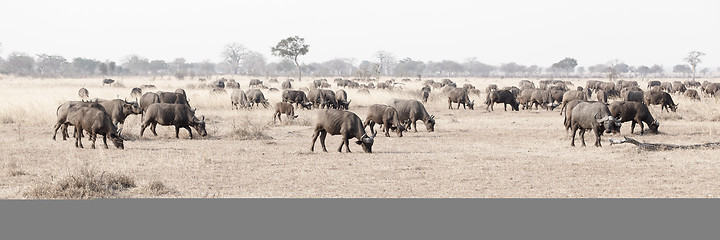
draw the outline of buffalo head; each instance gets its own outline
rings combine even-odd
[[[376,136],[377,132],[375,132],[372,136],[368,136],[367,134],[362,135],[361,140],[357,141],[356,140],[356,144],[361,145],[363,149],[366,153],[372,153],[372,146],[374,142],[374,137]]]

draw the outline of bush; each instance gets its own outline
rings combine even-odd
[[[118,192],[129,188],[136,187],[134,180],[127,175],[110,173],[103,172],[99,174],[96,172],[83,168],[75,174],[68,176],[53,184],[46,184],[39,186],[24,194],[26,197],[42,199],[83,199],[106,198],[116,196]]]

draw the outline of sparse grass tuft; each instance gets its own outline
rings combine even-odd
[[[7,176],[13,177],[18,176],[27,175],[27,173],[19,168],[17,165],[17,163],[13,161],[7,164],[8,171],[7,172]]]
[[[104,172],[100,173],[83,168],[75,174],[68,176],[53,184],[46,184],[38,186],[27,192],[23,195],[30,198],[45,199],[85,199],[106,198],[116,196],[118,192],[129,188],[136,187],[134,180],[129,176],[122,174],[108,173]]]

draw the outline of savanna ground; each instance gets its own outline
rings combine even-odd
[[[586,134],[587,147],[570,147],[570,135],[565,132],[558,110],[503,111],[500,103],[492,113],[485,110],[485,94],[470,97],[476,101],[476,110],[447,110],[447,98],[435,89],[426,107],[437,119],[436,132],[427,132],[423,123],[418,121],[418,133],[410,132],[399,138],[393,133],[386,138],[381,131],[376,138],[372,155],[351,142],[352,153],[337,153],[340,136],[327,136],[328,153],[322,152],[318,138],[315,152],[310,152],[316,110],[296,110],[297,120],[272,123],[273,109],[231,110],[229,95],[210,95],[210,88],[199,88],[199,81],[143,78],[115,78],[122,86],[102,86],[100,78],[82,79],[27,79],[4,76],[0,81],[0,169],[0,198],[64,198],[62,191],[75,184],[86,190],[96,185],[81,182],[83,177],[109,183],[99,187],[112,190],[108,193],[81,197],[182,198],[238,197],[341,198],[484,198],[488,197],[555,198],[720,197],[720,149],[685,150],[645,152],[630,144],[610,145],[607,139],[629,135],[629,122],[623,125],[620,135],[603,136],[602,148],[593,147],[593,133]],[[85,149],[75,148],[72,140],[52,140],[56,108],[65,101],[78,99],[77,90],[86,86],[92,98],[129,98],[130,89],[143,84],[154,84],[158,89],[148,91],[186,89],[191,104],[207,121],[208,137],[189,140],[186,130],[181,130],[179,139],[174,139],[174,128],[158,126],[158,137],[148,131],[140,138],[140,115],[131,115],[125,122],[125,150],[102,148],[101,138],[96,149],[90,149],[88,140],[84,138]],[[679,111],[667,113],[654,106],[650,108],[653,116],[661,122],[659,135],[630,135],[640,142],[691,144],[717,141],[720,130],[720,104],[708,96],[697,102],[674,94]],[[368,106],[395,98],[417,98],[421,82],[407,82],[404,90],[372,90],[369,95],[346,89],[351,102],[350,109],[364,120]],[[468,82],[483,90],[488,83],[497,83],[500,87],[516,85],[520,79],[454,78],[459,87]],[[280,92],[263,91],[272,105],[280,100]],[[246,91],[249,78],[234,77]],[[313,79],[308,77],[293,87],[306,87]],[[270,87],[280,88],[280,84],[262,80]],[[585,80],[573,80],[576,86],[585,86]]]

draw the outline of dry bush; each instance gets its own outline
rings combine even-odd
[[[46,184],[37,186],[24,194],[26,197],[40,199],[84,199],[107,198],[115,196],[121,191],[129,188],[136,187],[134,180],[129,176],[122,174],[108,173],[104,172],[100,173],[83,168],[75,174],[67,176],[59,181],[52,184]]]
[[[27,175],[27,173],[18,167],[16,162],[11,162],[7,164],[8,171],[7,172],[7,176],[13,177],[18,176]]]
[[[177,191],[167,186],[161,181],[157,180],[150,182],[145,188],[145,190],[150,194],[155,196],[164,195],[172,193],[176,193]]]
[[[270,127],[266,124],[251,121],[249,117],[245,117],[239,121],[239,123],[234,120],[231,125],[231,130],[228,134],[231,138],[241,140],[259,140],[274,139],[270,136],[266,132]]]

